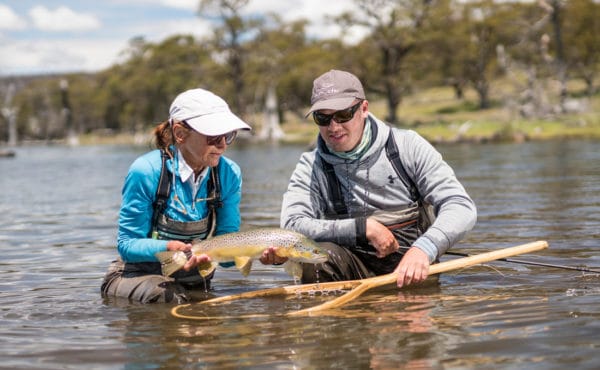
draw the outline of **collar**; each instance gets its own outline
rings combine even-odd
[[[371,122],[367,119],[365,119],[364,124],[363,132],[361,140],[357,146],[353,150],[346,152],[337,152],[332,149],[328,146],[329,151],[340,158],[353,161],[362,157],[364,153],[368,150],[371,143]]]
[[[384,147],[386,138],[390,128],[386,123],[379,121],[376,117],[369,113],[366,124],[370,124],[371,137],[370,144],[362,155],[356,159],[361,162],[369,159],[370,156],[377,155]],[[353,160],[344,159],[330,151],[321,135],[318,133],[316,150],[322,158],[333,165],[343,163],[352,162]]]
[[[193,179],[194,171],[187,163],[184,158],[179,149],[177,151],[177,158],[178,166],[177,170],[182,182],[184,183],[189,181],[191,177],[193,183]],[[206,167],[202,172],[198,178],[198,180],[202,179],[206,175],[208,171],[208,167]],[[200,181],[195,181],[198,182]]]

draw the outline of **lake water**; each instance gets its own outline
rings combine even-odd
[[[2,369],[194,369],[198,368],[351,369],[597,369],[600,365],[600,277],[596,274],[552,268],[497,262],[443,274],[436,282],[401,290],[394,288],[370,292],[329,315],[310,317],[270,316],[199,321],[183,320],[170,315],[171,305],[144,305],[100,298],[99,287],[108,264],[116,255],[115,240],[122,182],[130,162],[148,148],[39,146],[16,148],[16,157],[0,159],[0,356]],[[475,228],[453,251],[475,253],[547,239],[550,249],[517,258],[546,263],[600,268],[600,145],[590,141],[438,146],[478,205],[479,219]],[[244,229],[262,226],[278,226],[281,197],[303,146],[232,146],[226,153],[244,169],[242,213]],[[218,270],[211,297],[292,284],[292,280],[278,268],[259,265],[244,279],[236,270]],[[294,303],[281,297],[228,304],[211,308],[216,317],[244,312],[269,313]],[[301,297],[301,304],[317,303],[318,297]]]

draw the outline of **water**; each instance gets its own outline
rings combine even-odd
[[[99,287],[108,263],[116,256],[115,237],[122,182],[129,164],[146,149],[114,147],[76,147],[19,147],[15,158],[0,159],[0,276],[0,369],[145,369],[246,368],[315,369],[319,368],[494,369],[596,369],[600,359],[600,276],[573,271],[498,262],[443,274],[438,282],[401,290],[391,288],[372,291],[329,315],[313,317],[281,317],[281,312],[320,303],[329,297],[310,296],[248,300],[210,308],[210,315],[220,316],[252,312],[274,315],[248,319],[182,320],[170,316],[171,305],[144,305],[100,298]],[[567,141],[541,143],[443,146],[439,148],[478,205],[479,219],[476,228],[454,250],[470,254],[540,240],[548,240],[550,249],[520,258],[539,262],[600,268],[600,153],[597,142]],[[227,152],[244,170],[244,193],[241,207],[244,227],[277,226],[282,192],[303,148],[298,146],[247,147],[233,146]],[[281,269],[258,265],[247,279],[234,270],[219,270],[208,298],[294,283]]]

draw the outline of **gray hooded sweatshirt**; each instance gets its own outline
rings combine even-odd
[[[361,240],[365,240],[366,218],[377,212],[404,209],[415,205],[409,189],[398,176],[386,154],[385,145],[391,129],[404,169],[416,186],[423,201],[433,206],[436,218],[432,226],[415,240],[412,245],[424,251],[429,257],[431,264],[474,227],[476,220],[476,206],[456,177],[453,170],[442,158],[441,154],[415,131],[392,128],[371,115],[366,123],[372,125],[372,144],[358,160],[347,160],[330,153],[323,140],[319,137],[316,150],[303,153],[292,175],[286,192],[283,197],[281,217],[281,227],[302,233],[317,241],[326,241],[349,247],[356,245]],[[331,164],[339,181],[349,218],[339,219],[331,217],[334,207],[329,195],[327,177],[322,166],[322,160]]]

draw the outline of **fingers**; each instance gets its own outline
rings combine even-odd
[[[391,231],[384,225],[373,219],[369,218],[367,221],[367,225],[366,236],[369,242],[376,250],[376,254],[378,258],[382,258],[399,250],[399,244]]]
[[[400,247],[396,239],[392,237],[391,240],[387,240],[382,244],[378,247],[376,245],[377,256],[378,258],[382,258],[387,256],[398,251]]]
[[[167,243],[167,250],[170,251],[179,251],[188,252],[192,249],[192,245],[188,243],[184,243],[180,241],[179,241],[172,240]]]
[[[211,261],[210,257],[209,256],[205,254],[200,254],[202,255],[192,255],[186,263],[183,268],[184,270],[188,271],[196,267],[201,264],[206,263]]]
[[[397,285],[399,288],[426,280],[429,274],[429,260],[427,254],[416,247],[412,247],[404,256],[400,262],[396,270],[397,274]]]
[[[410,266],[405,269],[399,269],[398,272],[397,285],[399,288],[410,285],[410,284],[414,284],[422,282],[426,280],[428,276],[428,269],[420,268],[415,268],[414,266]]]
[[[265,264],[266,265],[281,264],[286,262],[288,258],[278,256],[276,253],[277,248],[275,247],[269,247],[269,248],[265,250],[259,259],[261,263]]]

